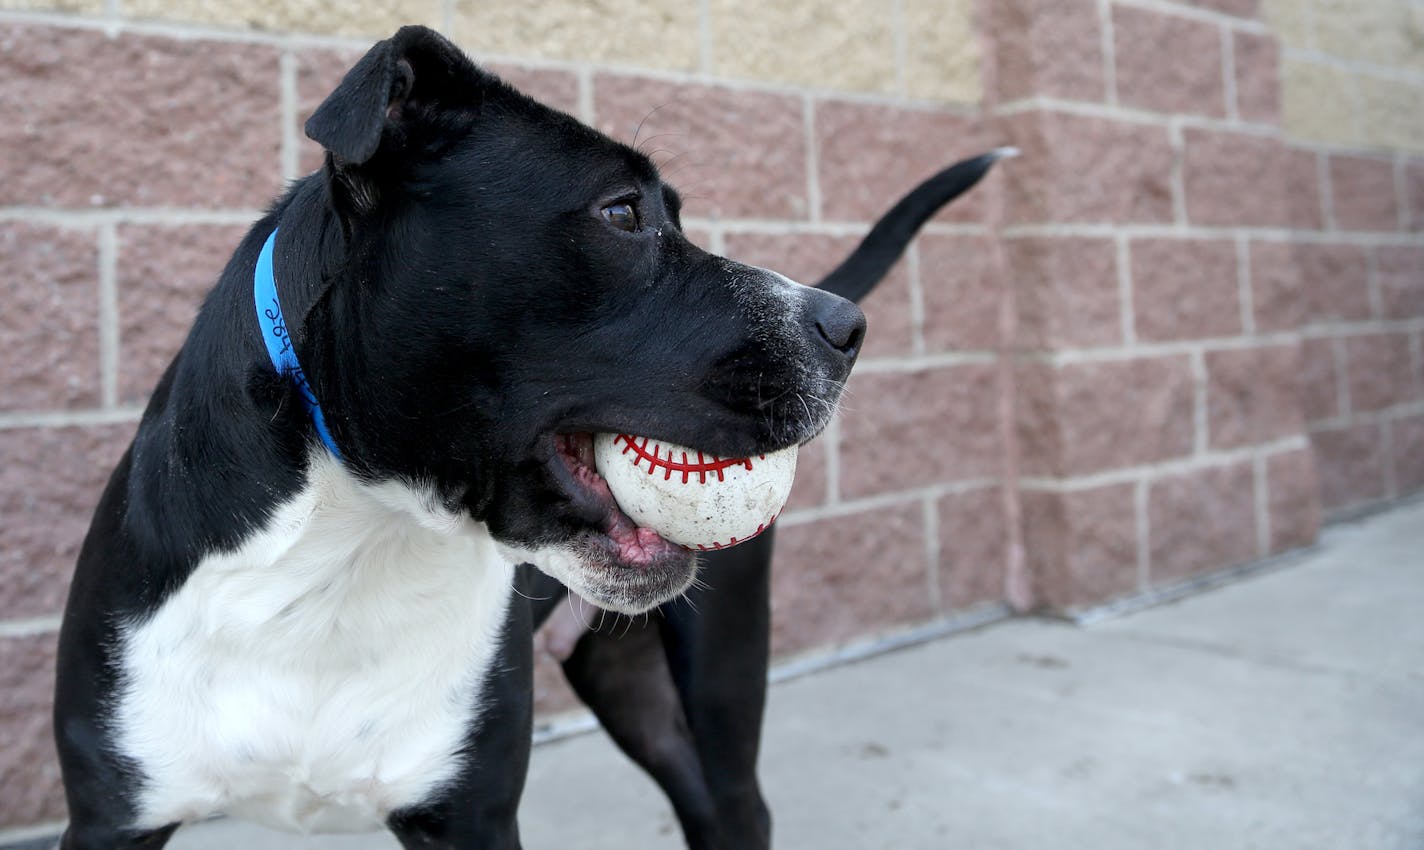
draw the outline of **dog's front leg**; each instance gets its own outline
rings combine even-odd
[[[662,606],[664,645],[716,813],[716,838],[700,846],[741,850],[763,850],[770,846],[771,818],[760,789],[756,770],[765,703],[770,635],[770,571],[775,527],[747,543],[703,556],[701,575],[705,583],[689,592],[686,601],[675,601]]]
[[[455,781],[436,798],[418,806],[393,812],[387,824],[404,848],[438,848],[442,850],[521,850],[516,814],[528,767],[532,726],[532,631],[529,606],[516,599],[509,607],[502,634],[500,651],[493,661],[482,694],[483,710],[466,743],[462,768]]]

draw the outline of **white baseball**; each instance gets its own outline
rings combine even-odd
[[[606,480],[620,509],[641,527],[652,529],[665,539],[691,549],[706,551],[725,548],[751,539],[771,525],[788,499],[795,474],[797,451],[795,446],[766,455],[736,459],[720,458],[692,449],[633,435],[601,433],[594,437],[595,466],[599,474]]]

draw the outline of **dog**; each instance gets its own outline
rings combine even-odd
[[[700,583],[682,599],[660,606],[656,618],[613,617],[587,610],[554,579],[528,571],[534,625],[548,623],[544,644],[560,662],[566,679],[618,746],[659,784],[672,806],[690,850],[763,850],[771,845],[771,815],[759,788],[756,769],[767,683],[770,624],[770,574],[775,527],[741,546],[706,554]],[[854,251],[817,285],[819,289],[857,302],[868,295],[901,255],[918,230],[936,212],[974,186],[998,160],[1018,153],[1012,148],[1001,148],[956,164],[927,179],[894,205],[875,225]]]
[[[825,426],[860,348],[866,320],[850,301],[699,250],[681,232],[678,197],[646,156],[514,91],[430,29],[409,26],[371,48],[315,112],[304,129],[327,150],[322,170],[294,183],[242,240],[157,387],[100,500],[81,550],[60,633],[54,725],[70,819],[60,845],[67,850],[161,847],[181,823],[222,813],[307,832],[390,829],[406,848],[518,848],[516,810],[530,751],[531,608],[511,602],[527,561],[598,606],[630,615],[684,594],[695,578],[695,556],[626,518],[591,464],[593,432],[634,432],[736,458],[806,443]]]

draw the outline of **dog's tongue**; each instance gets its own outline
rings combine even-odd
[[[668,541],[651,529],[639,527],[616,506],[611,509],[606,522],[605,533],[618,547],[620,560],[626,563],[639,564],[648,564],[671,551],[681,552],[683,548]]]

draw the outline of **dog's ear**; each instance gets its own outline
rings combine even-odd
[[[405,135],[411,122],[418,120],[422,109],[470,105],[483,74],[454,44],[427,27],[405,26],[390,39],[377,43],[363,56],[305,124],[305,133],[332,154],[338,167],[362,166],[374,158],[387,138]]]

